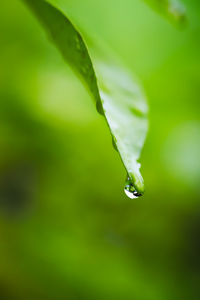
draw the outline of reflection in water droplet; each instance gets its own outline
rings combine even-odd
[[[128,176],[125,186],[124,191],[127,196],[131,199],[138,198],[142,196],[142,194],[137,192],[137,191],[134,187],[134,186],[129,177]]]

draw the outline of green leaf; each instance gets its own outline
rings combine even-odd
[[[186,11],[184,6],[181,1],[177,0],[143,0],[147,3],[160,13],[165,16],[172,21],[175,22],[179,24],[185,24],[186,20]]]
[[[133,192],[140,194],[144,193],[144,186],[143,179],[140,173],[140,165],[138,162],[145,139],[148,127],[147,118],[147,107],[144,95],[138,84],[126,70],[117,64],[100,58],[94,58],[94,68],[84,41],[80,34],[67,17],[62,14],[59,10],[44,0],[23,0],[31,9],[35,14],[56,46],[62,54],[65,60],[72,68],[85,84],[96,103],[97,109],[105,118],[110,129],[113,140],[113,144],[118,151],[125,167],[129,178],[128,187]]]

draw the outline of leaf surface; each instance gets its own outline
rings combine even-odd
[[[147,117],[147,106],[144,95],[139,85],[132,77],[126,69],[110,61],[95,58],[92,64],[92,62],[87,47],[81,35],[68,18],[60,11],[45,0],[23,0],[35,14],[45,29],[50,38],[62,54],[65,60],[80,78],[87,88],[95,101],[97,109],[105,118],[110,129],[113,140],[113,144],[118,151],[122,161],[126,169],[131,187],[141,195],[144,191],[144,186],[143,179],[140,173],[140,165],[138,161],[142,150],[146,135],[148,126]]]

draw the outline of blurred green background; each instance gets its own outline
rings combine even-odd
[[[139,78],[146,92],[150,108],[150,129],[141,159],[146,188],[145,196],[134,201],[127,198],[123,191],[125,172],[117,153],[113,149],[109,131],[103,118],[97,114],[93,103],[85,90],[54,47],[48,40],[43,30],[27,8],[18,0],[9,1],[3,0],[0,5],[0,300],[41,299],[80,299],[151,300],[200,299],[200,116],[200,4],[198,0],[185,0],[188,22],[184,28],[179,28],[155,12],[141,0],[55,0],[51,2],[57,5],[79,26],[90,34],[94,34],[110,46]]]

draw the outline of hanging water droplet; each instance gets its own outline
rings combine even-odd
[[[125,189],[124,190],[126,195],[131,199],[138,198],[142,196],[142,194],[141,194],[136,191],[131,191],[129,190],[129,186],[125,186]]]
[[[142,196],[142,194],[137,192],[137,191],[134,186],[130,178],[128,176],[125,186],[124,191],[127,196],[131,199],[138,198]]]

